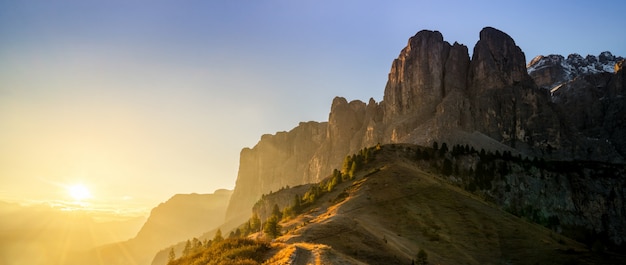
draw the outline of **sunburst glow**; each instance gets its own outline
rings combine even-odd
[[[74,200],[79,201],[83,201],[83,200],[91,198],[92,196],[89,190],[85,185],[81,184],[75,184],[67,187],[67,190],[69,194]]]

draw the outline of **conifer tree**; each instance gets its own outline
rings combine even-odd
[[[282,217],[282,213],[279,208],[277,204],[276,203],[273,207],[272,212],[272,216],[276,216],[279,221]]]
[[[182,255],[185,256],[189,255],[191,252],[191,241],[189,240],[187,240],[185,246],[183,250]]]
[[[347,175],[349,172],[352,162],[352,157],[349,155],[345,157],[343,163],[341,173]]]
[[[213,242],[219,242],[223,240],[224,239],[222,235],[221,229],[218,228],[214,237]]]
[[[194,237],[192,241],[192,248],[194,251],[198,250],[202,248],[202,243],[199,239]]]
[[[302,207],[301,204],[301,199],[299,195],[295,193],[293,205],[293,209],[296,214],[300,213]]]
[[[278,223],[279,221],[277,217],[275,216],[271,216],[265,223],[264,232],[269,236],[272,238],[275,238],[281,235],[281,227]]]
[[[441,147],[439,151],[442,156],[447,152],[448,152],[448,147],[446,143],[444,141],[441,145]]]
[[[251,228],[250,232],[252,233],[257,232],[260,230],[261,226],[261,221],[257,214],[255,213],[254,212],[250,220],[250,228]]]
[[[358,166],[356,162],[357,161],[353,161],[353,162],[350,169],[349,173],[350,179],[353,179],[354,178],[354,174],[356,171]]]
[[[420,265],[427,265],[428,263],[428,256],[426,252],[422,249],[419,250],[417,257],[417,264]]]
[[[450,176],[451,175],[453,171],[453,167],[451,159],[445,158],[443,163],[442,174],[446,176]]]
[[[172,262],[176,259],[176,257],[175,253],[174,248],[170,248],[170,250],[168,256],[168,264]]]

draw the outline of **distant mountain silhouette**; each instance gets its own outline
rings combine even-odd
[[[153,209],[148,219],[135,237],[123,242],[117,242],[75,255],[67,264],[91,264],[100,260],[104,264],[149,264],[158,250],[183,240],[197,236],[216,227],[222,223],[228,202],[232,192],[228,190],[218,190],[211,194],[178,194]]]

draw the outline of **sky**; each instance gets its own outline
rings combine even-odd
[[[536,55],[580,53],[596,55],[607,50],[616,55],[626,56],[625,1],[262,1],[140,1],[49,0],[12,1],[0,0],[0,200],[23,203],[44,202],[65,205],[75,202],[67,188],[82,183],[91,194],[77,205],[105,211],[144,213],[177,193],[210,193],[219,188],[234,189],[241,148],[254,146],[263,134],[290,130],[303,121],[326,121],[333,97],[341,96],[351,100],[381,100],[391,64],[412,35],[423,29],[439,30],[447,41],[465,44],[472,50],[483,27],[491,26],[508,33],[525,52],[528,62]]]

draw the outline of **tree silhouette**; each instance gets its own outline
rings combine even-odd
[[[453,167],[451,159],[445,158],[443,163],[442,174],[446,176],[450,176],[451,175],[453,171]],[[442,148],[441,150],[443,150]]]
[[[422,249],[419,250],[417,257],[417,264],[420,265],[424,265],[428,264],[428,256],[426,252]]]
[[[448,147],[446,143],[444,141],[441,145],[441,147],[439,151],[439,153],[442,157],[447,151],[448,153]]]

